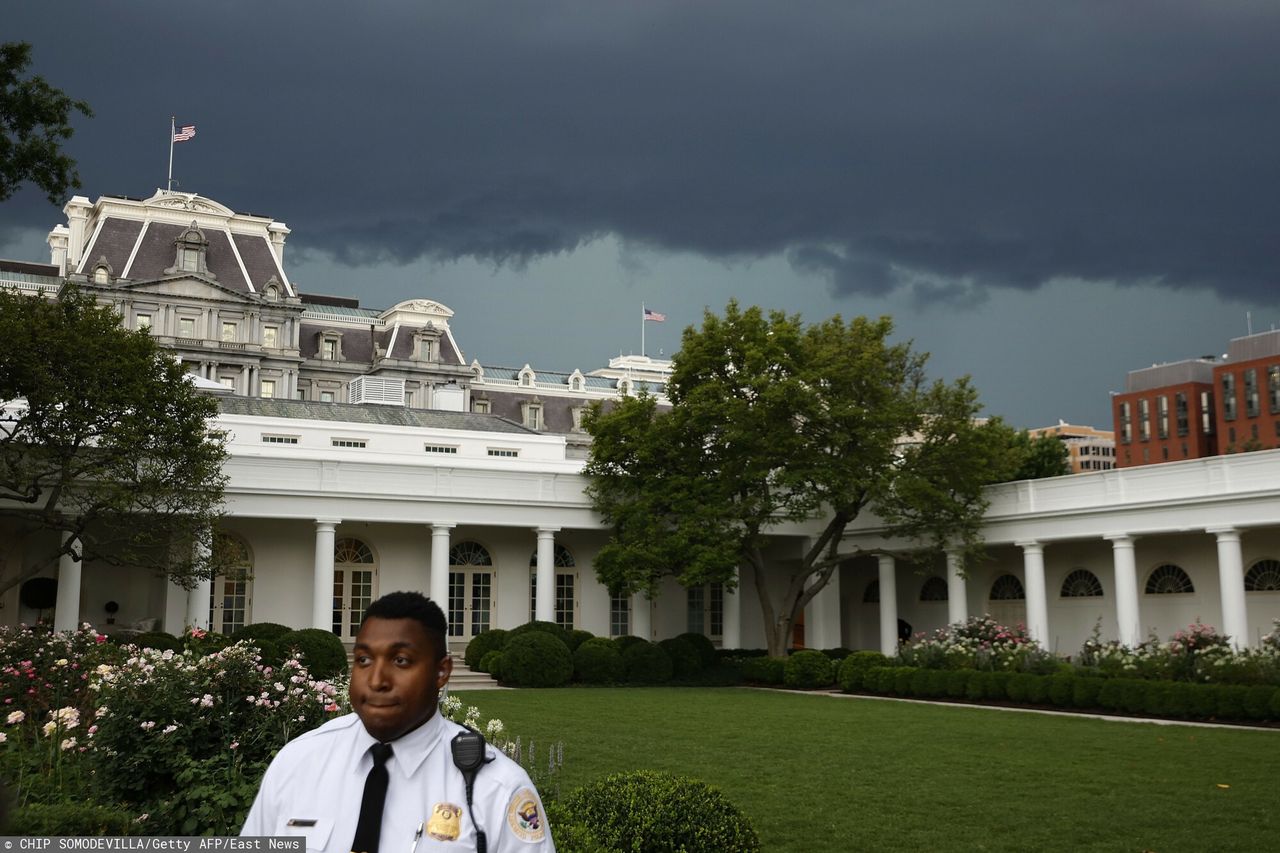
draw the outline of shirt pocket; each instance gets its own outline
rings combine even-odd
[[[332,818],[296,816],[279,819],[275,835],[286,836],[304,836],[306,840],[305,844],[308,850],[323,850],[326,846],[333,829],[334,823]]]

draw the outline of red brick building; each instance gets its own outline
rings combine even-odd
[[[1233,339],[1223,359],[1208,357],[1152,366],[1128,373],[1125,392],[1114,394],[1112,404],[1116,441],[1116,466],[1126,467],[1260,449],[1280,448],[1280,331],[1271,331]]]

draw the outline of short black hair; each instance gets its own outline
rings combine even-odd
[[[441,607],[431,599],[418,592],[398,591],[384,595],[370,604],[361,620],[361,627],[370,618],[389,619],[411,619],[421,624],[435,647],[436,660],[442,660],[447,654],[447,620]]]

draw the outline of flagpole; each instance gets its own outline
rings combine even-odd
[[[642,334],[641,357],[644,357],[645,353],[645,323],[644,304],[642,301]]]
[[[176,131],[176,116],[171,116],[171,131],[169,136],[170,142],[169,164],[167,190],[171,192],[173,179],[172,178],[173,154],[174,138]]]

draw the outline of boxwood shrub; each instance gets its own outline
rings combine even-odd
[[[853,692],[858,690],[867,689],[864,681],[867,671],[873,667],[886,665],[888,660],[882,653],[874,651],[859,651],[851,653],[840,662],[838,679],[841,689],[847,692]]]
[[[622,682],[624,675],[624,670],[622,657],[614,643],[606,638],[592,638],[582,643],[573,653],[574,679],[589,684],[606,684]]]
[[[581,629],[572,629],[566,633],[565,640],[571,652],[575,651],[582,643],[595,637],[591,632]]]
[[[504,649],[509,633],[506,629],[495,629],[484,630],[471,639],[467,646],[464,656],[464,662],[469,668],[474,670],[481,669],[484,658],[491,651]]]
[[[347,651],[340,638],[330,630],[310,628],[288,632],[276,641],[282,651],[296,650],[301,653],[304,664],[313,678],[329,680],[348,671]]]
[[[538,630],[531,630],[518,634],[513,631],[504,649],[501,667],[503,681],[517,686],[534,687],[552,687],[561,686],[569,682],[573,673],[573,663],[567,646],[560,638],[549,632]]]
[[[748,682],[770,685],[782,685],[785,674],[786,658],[760,657],[750,657],[743,662],[742,671],[744,679]]]
[[[508,642],[513,638],[529,632],[540,632],[552,635],[568,648],[568,631],[556,623],[547,621],[532,620],[508,631]]]
[[[663,640],[658,643],[659,647],[666,651],[671,660],[674,676],[678,678],[685,678],[694,675],[702,669],[702,660],[697,649],[686,640],[677,637]]]
[[[721,853],[743,853],[760,850],[760,843],[748,817],[716,789],[698,780],[654,771],[643,770],[607,776],[571,792],[563,803],[577,825],[588,827],[595,840],[607,848],[658,853],[682,851],[717,851]]]
[[[827,688],[833,684],[833,661],[819,650],[798,650],[785,659],[783,678],[783,684],[789,688],[806,689]]]
[[[948,698],[962,699],[966,698],[966,691],[968,683],[974,672],[973,670],[951,670],[945,671],[946,677],[946,689]]]
[[[626,649],[633,645],[649,642],[643,638],[632,635],[624,635],[613,638],[611,641],[616,645],[620,654],[625,653]]]
[[[503,651],[497,649],[493,649],[486,653],[475,670],[487,674],[500,681],[503,679],[502,668],[505,656]]]
[[[688,632],[675,637],[690,644],[697,652],[701,661],[701,668],[710,668],[715,666],[719,659],[718,651],[711,639],[701,633]]]
[[[625,679],[630,683],[643,684],[657,684],[669,682],[673,673],[672,661],[666,650],[657,645],[642,640],[631,644],[622,652]]]
[[[183,642],[177,637],[161,631],[152,631],[139,634],[126,641],[141,648],[154,649],[160,651],[172,651],[176,653],[183,651]],[[273,661],[278,659],[274,652],[276,647],[272,646],[273,655],[269,658],[264,649],[262,657]]]

